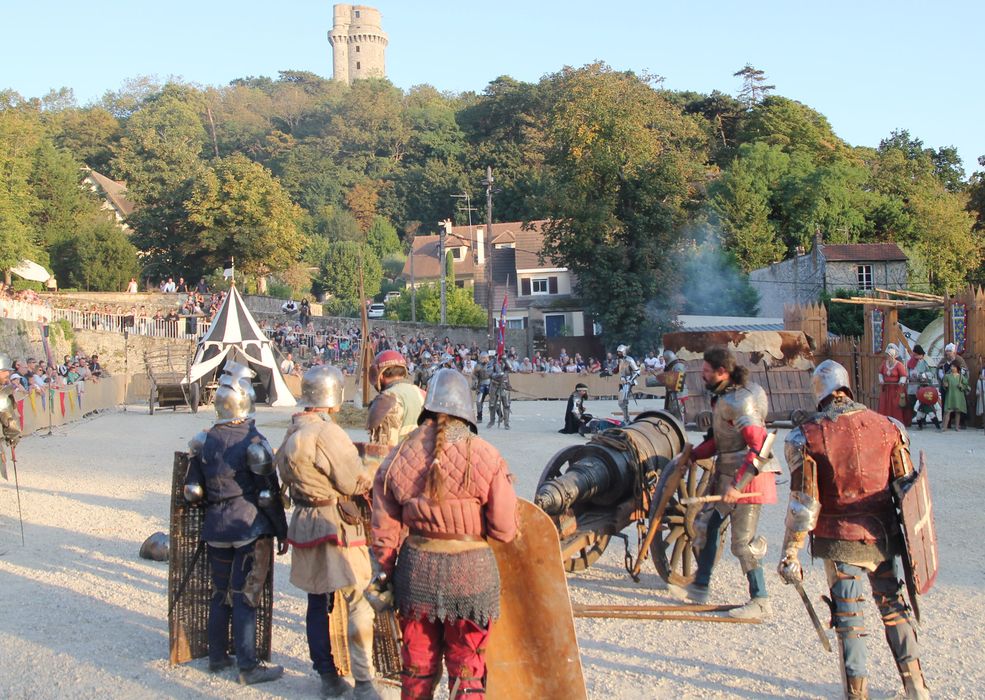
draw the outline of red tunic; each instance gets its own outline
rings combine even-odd
[[[906,377],[906,369],[903,363],[896,361],[892,367],[887,369],[885,362],[880,365],[879,373],[883,380],[880,393],[878,412],[886,416],[895,418],[901,422],[905,422],[904,409],[900,405],[900,397],[905,396],[906,384],[900,384],[900,379]]]

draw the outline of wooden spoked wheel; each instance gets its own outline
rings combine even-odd
[[[666,488],[673,488],[675,492],[661,516],[660,525],[650,549],[650,554],[659,575],[666,583],[682,586],[693,581],[696,571],[695,553],[693,547],[695,536],[695,519],[702,509],[704,504],[694,504],[687,506],[680,503],[682,499],[705,495],[709,487],[713,471],[700,463],[691,465],[674,487],[672,475],[664,470],[657,484],[653,499],[654,504],[659,503],[661,495]],[[719,534],[724,537],[724,526]]]
[[[576,573],[584,571],[594,564],[603,554],[610,540],[610,536],[606,534],[593,533],[589,535],[589,544],[579,549],[577,553],[564,560],[563,564],[566,572],[571,573]]]

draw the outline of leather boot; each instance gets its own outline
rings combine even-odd
[[[375,686],[372,681],[358,681],[357,679],[353,695],[354,700],[382,700],[380,693]]]
[[[901,664],[897,664],[903,685],[907,700],[929,700],[930,696],[929,688],[926,685],[919,659]]]
[[[278,665],[267,666],[262,663],[247,671],[241,670],[239,674],[239,683],[243,685],[250,685],[273,681],[282,677],[283,673],[283,667]]]
[[[869,700],[867,677],[849,677],[846,678],[846,696],[847,700]]]
[[[336,673],[325,673],[320,675],[321,681],[321,698],[327,700],[331,700],[348,697],[352,687]]]

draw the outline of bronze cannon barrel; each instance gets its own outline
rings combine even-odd
[[[683,449],[686,439],[684,428],[674,416],[662,411],[652,411],[639,415],[628,427],[608,429],[578,449],[577,455],[563,474],[549,475],[550,465],[542,478],[533,501],[549,515],[558,515],[578,504],[610,507],[631,497],[647,475],[657,473],[663,465]],[[569,447],[553,460],[568,452]]]

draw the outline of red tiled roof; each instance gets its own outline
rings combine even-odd
[[[894,243],[867,243],[865,244],[822,244],[821,249],[826,261],[906,261],[908,256]]]
[[[439,260],[439,235],[419,235],[414,238],[414,275],[416,280],[440,279],[442,273],[444,269]],[[471,252],[471,245],[467,236],[467,227],[464,227],[466,234],[463,238],[455,231],[446,241],[446,248],[459,247],[463,246],[467,249],[463,260],[455,260],[454,267],[457,276],[474,276],[475,268]],[[408,281],[410,278],[410,258],[408,257],[403,269],[403,275]]]

